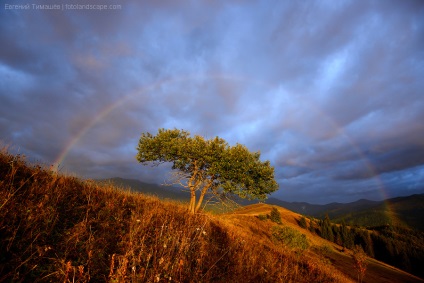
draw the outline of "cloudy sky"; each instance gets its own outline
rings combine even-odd
[[[253,151],[261,151],[262,160],[271,160],[281,189],[272,196],[289,201],[306,201],[314,203],[347,202],[365,198],[376,200],[385,198],[424,192],[424,1],[389,1],[133,1],[129,0],[37,1],[6,0],[0,4],[0,139],[14,151],[27,155],[30,160],[48,165],[58,163],[60,172],[73,173],[86,178],[123,177],[161,183],[167,178],[167,167],[151,168],[138,164],[135,159],[137,142],[142,132],[156,133],[158,128],[179,128],[210,138],[217,136],[224,138],[231,144],[242,143]],[[63,6],[76,3],[107,6],[107,10],[99,10],[100,6],[85,7]],[[37,4],[59,5],[59,10],[42,9]]]

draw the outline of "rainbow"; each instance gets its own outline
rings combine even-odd
[[[59,167],[65,160],[71,150],[95,125],[101,121],[113,111],[126,103],[133,98],[144,93],[150,92],[166,84],[197,80],[214,80],[237,81],[251,83],[256,83],[264,86],[270,90],[273,86],[269,83],[244,77],[224,75],[219,74],[217,75],[193,75],[170,79],[164,79],[138,89],[128,94],[104,108],[96,115],[72,137],[54,161],[51,167],[53,171],[57,172]],[[372,165],[362,151],[346,133],[343,127],[341,127],[335,122],[333,118],[316,105],[304,99],[303,102],[316,111],[321,116],[326,119],[335,130],[342,134],[342,135],[356,151],[363,161],[368,170],[372,176],[376,176],[376,185],[378,188],[383,199],[388,199],[389,197],[385,190],[385,187],[383,182]],[[389,203],[387,201],[386,203],[388,218],[399,223],[399,221],[396,217],[396,213],[392,209]]]
[[[53,171],[57,171],[59,167],[64,161],[71,150],[88,131],[107,116],[114,110],[127,102],[134,97],[138,95],[152,91],[166,84],[188,81],[197,80],[207,79],[226,80],[240,81],[245,79],[238,77],[232,76],[214,75],[202,76],[199,75],[195,76],[189,76],[181,77],[173,79],[165,79],[151,84],[147,86],[141,88],[128,94],[111,104],[105,107],[87,123],[84,127],[80,129],[77,133],[66,145],[53,162]]]

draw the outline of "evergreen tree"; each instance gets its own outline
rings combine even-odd
[[[276,223],[280,224],[282,223],[281,216],[281,215],[277,208],[273,207],[270,214],[270,220]]]
[[[352,248],[353,246],[353,238],[352,233],[351,233],[349,228],[346,225],[345,221],[343,220],[341,224],[340,230],[340,234],[343,248]]]
[[[341,235],[340,234],[340,230],[338,226],[333,224],[330,226],[332,227],[332,231],[334,236],[334,242],[339,245],[342,245]]]
[[[363,229],[356,228],[354,234],[354,241],[355,245],[360,245],[368,256],[374,256],[373,246],[369,232],[367,230]]]
[[[331,223],[328,215],[327,213],[324,219],[325,220],[320,221],[321,225],[321,237],[328,240],[333,242],[334,240],[334,235],[331,227]]]
[[[315,233],[316,232],[315,229],[315,223],[314,219],[310,218],[309,217],[310,222],[309,220],[309,226],[308,228],[311,233]]]
[[[299,221],[299,226],[306,229],[307,228],[307,224],[305,216],[302,215]]]

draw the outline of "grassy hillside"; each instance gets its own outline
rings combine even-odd
[[[166,201],[173,201],[181,203],[183,205],[188,205],[190,200],[190,195],[188,190],[179,186],[170,186],[145,183],[135,179],[127,179],[117,177],[113,178],[97,180],[96,181],[104,185],[122,189],[123,190],[128,190],[146,195],[158,197],[160,199]],[[258,202],[249,201],[235,197],[228,199],[224,203],[218,200],[214,194],[206,194],[204,199],[203,206],[204,210],[215,213],[221,213],[233,210],[243,204],[257,203]],[[196,197],[199,197],[200,193],[199,191]]]
[[[189,202],[190,194],[183,192],[181,188],[171,187],[154,184],[141,182],[140,180],[132,179],[127,179],[116,177],[112,178],[99,180],[96,180],[107,185],[111,185],[114,187],[118,187],[147,195],[156,196],[161,199],[174,200],[184,202]]]
[[[258,241],[259,242],[269,241],[273,237],[267,237],[265,231],[270,231],[276,224],[269,220],[262,217],[264,215],[269,215],[273,207],[277,208],[281,215],[282,223],[280,226],[286,227],[306,236],[310,247],[302,252],[303,256],[311,259],[315,262],[325,263],[326,266],[334,268],[352,279],[357,279],[357,272],[352,263],[352,250],[346,249],[334,243],[317,236],[317,234],[306,229],[301,228],[299,225],[302,216],[284,208],[265,204],[256,204],[241,208],[232,213],[222,216],[228,218],[232,224],[238,227],[245,227],[244,232],[252,234],[251,237],[258,234],[262,235]],[[363,282],[424,282],[423,280],[399,269],[384,263],[368,257],[366,261],[367,263],[367,268]],[[258,218],[256,222],[251,218]]]
[[[272,207],[257,205],[248,207],[231,214],[219,215],[204,214],[188,215],[186,207],[176,202],[162,201],[158,198],[121,190],[111,186],[60,175],[37,166],[28,165],[22,157],[11,155],[4,150],[0,154],[0,282],[354,282],[356,275],[349,254],[339,252],[336,246],[298,227],[297,222],[299,215],[280,209],[283,223],[279,224],[257,216],[269,213]],[[421,282],[416,278],[393,268],[381,267],[388,276],[388,282]],[[294,240],[306,241],[307,245],[297,246]],[[289,231],[294,238],[289,241],[285,232]],[[365,275],[369,277],[381,275],[375,272]]]
[[[4,151],[0,154],[0,241],[0,282],[202,282],[317,282],[351,282],[344,275],[329,267],[272,244],[258,244],[257,237],[245,237],[244,229],[237,228],[225,220],[208,214],[188,215],[185,207],[175,203],[161,201],[157,198],[123,191],[109,186],[101,186],[95,182],[84,182],[77,178],[61,176],[37,166],[28,166],[20,156],[13,156]]]

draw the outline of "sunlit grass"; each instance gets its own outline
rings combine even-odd
[[[28,165],[23,157],[11,155],[4,148],[0,155],[0,282],[22,281],[39,282],[350,282],[333,268],[290,250],[280,243],[276,245],[272,242],[270,224],[253,217],[242,219],[243,227],[225,216],[208,213],[189,215],[185,205],[119,189],[113,186],[62,175],[36,165]]]

